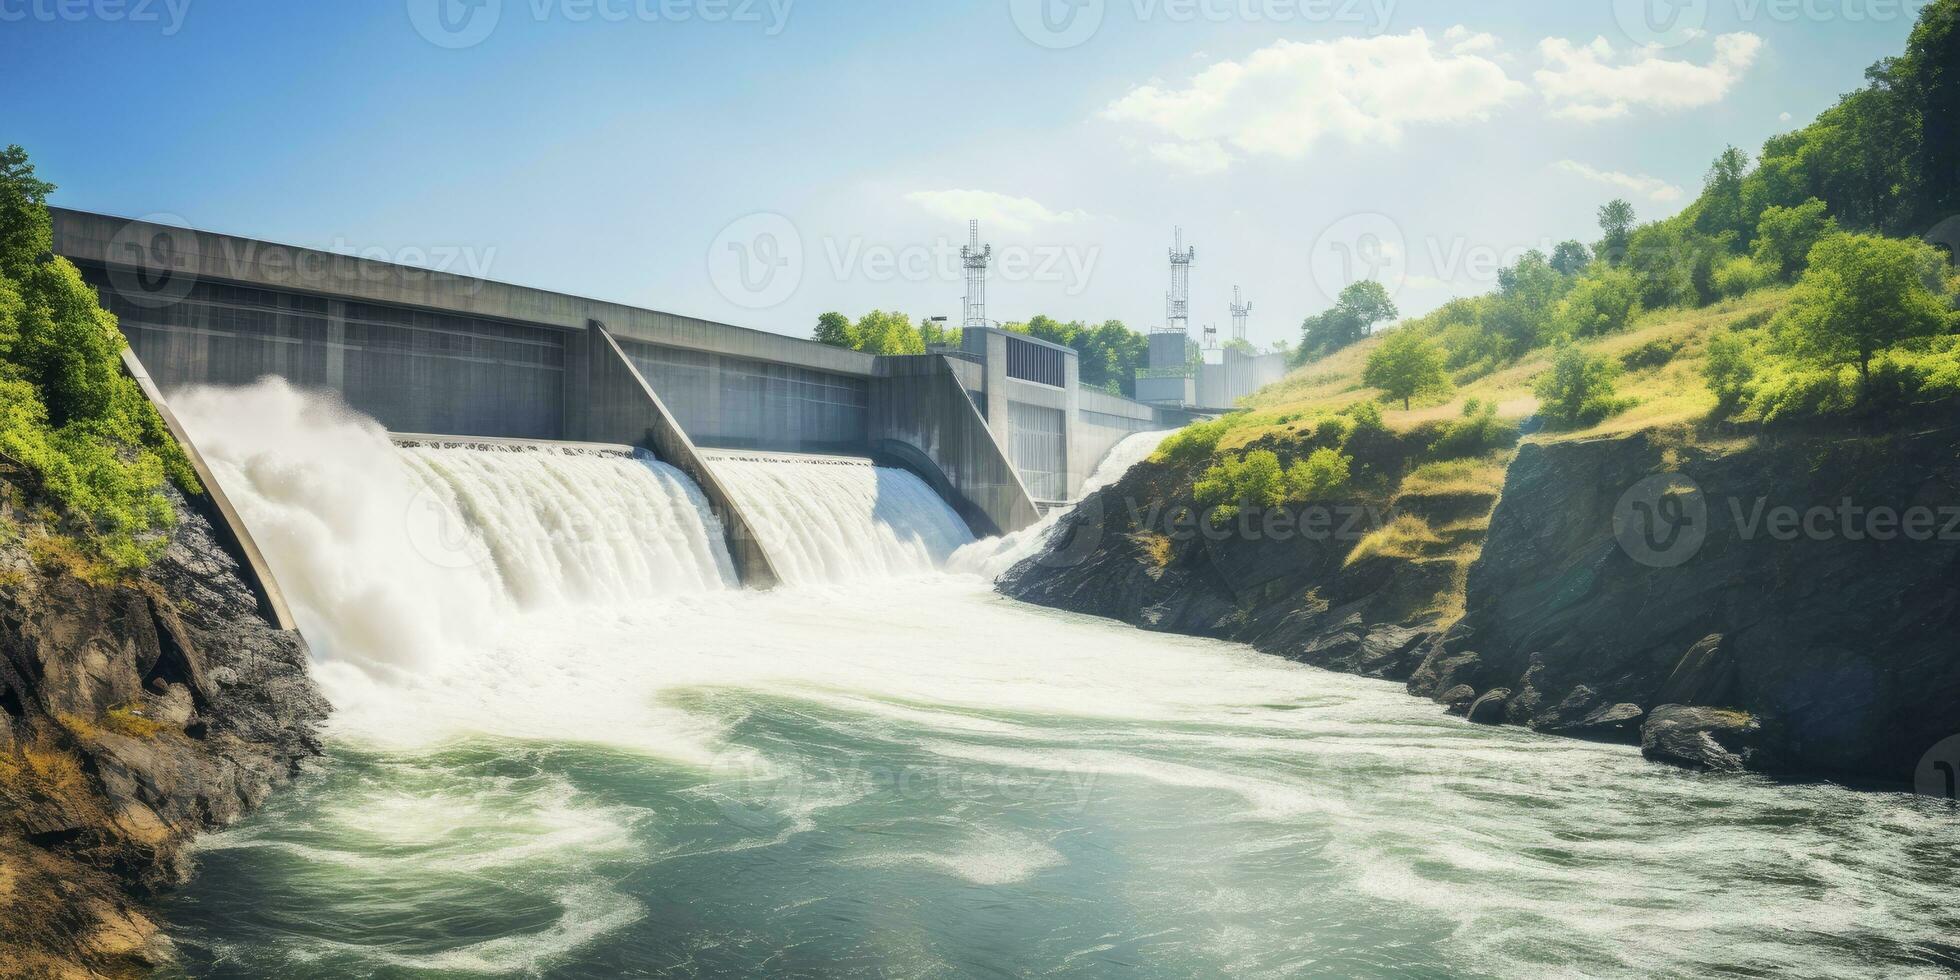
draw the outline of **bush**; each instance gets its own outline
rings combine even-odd
[[[1174,433],[1163,441],[1153,455],[1153,459],[1181,466],[1193,466],[1204,462],[1212,457],[1219,441],[1232,425],[1226,417],[1192,424]]]
[[[1644,370],[1662,367],[1671,362],[1684,345],[1682,341],[1676,340],[1657,338],[1624,352],[1620,357],[1622,367],[1630,371]]]
[[[1352,459],[1334,449],[1323,446],[1283,471],[1275,453],[1269,450],[1254,450],[1241,455],[1226,455],[1193,484],[1193,498],[1200,507],[1210,509],[1214,521],[1226,520],[1237,515],[1242,507],[1270,508],[1291,502],[1326,499],[1348,486]]]
[[[1385,425],[1378,405],[1372,400],[1364,400],[1350,404],[1336,413],[1352,420],[1351,434],[1367,431],[1385,431]]]
[[[1558,320],[1563,333],[1569,337],[1592,337],[1618,332],[1626,328],[1639,313],[1640,307],[1638,284],[1631,273],[1601,265],[1581,277],[1561,305]]]
[[[1602,357],[1591,355],[1578,346],[1566,344],[1554,353],[1552,367],[1537,378],[1533,389],[1542,402],[1540,412],[1550,427],[1561,429],[1584,428],[1631,407],[1632,401],[1617,399],[1614,381],[1620,371],[1619,365]]]
[[[1873,358],[1881,351],[1942,332],[1952,319],[1949,303],[1933,290],[1943,288],[1944,260],[1924,242],[1840,233],[1822,238],[1811,250],[1808,266],[1791,301],[1774,323],[1777,338],[1792,352],[1820,367],[1854,366],[1862,378],[1868,376]]]
[[[1749,257],[1734,257],[1717,267],[1714,274],[1715,290],[1725,297],[1734,298],[1770,284],[1773,280],[1772,271],[1766,266]]]
[[[1710,389],[1717,397],[1719,407],[1724,413],[1731,412],[1748,398],[1748,388],[1756,373],[1750,344],[1741,336],[1733,332],[1717,333],[1710,338],[1702,371]]]
[[[1352,458],[1330,448],[1323,447],[1315,450],[1307,459],[1295,462],[1286,472],[1286,485],[1289,499],[1297,501],[1321,501],[1329,499],[1346,489],[1349,481]]]
[[[1485,455],[1499,449],[1508,448],[1517,442],[1519,434],[1517,425],[1497,418],[1497,403],[1471,399],[1466,402],[1460,419],[1446,425],[1428,448],[1428,458],[1437,460],[1456,459]]]
[[[114,317],[100,308],[94,293],[67,260],[50,256],[53,235],[44,197],[53,187],[35,178],[23,150],[13,146],[0,153],[0,411],[0,457],[28,471],[38,491],[60,506],[64,529],[80,538],[90,556],[121,572],[139,567],[159,553],[165,542],[161,532],[176,516],[162,493],[166,477],[174,477],[188,490],[199,490],[187,460],[133,380],[121,372],[120,355],[125,345]]]

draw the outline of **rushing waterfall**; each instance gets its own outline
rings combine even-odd
[[[850,457],[790,456],[756,453],[710,453],[710,463],[740,503],[780,575],[791,585],[814,585],[861,578],[920,574],[938,569],[955,550],[973,539],[963,521],[931,488],[913,474]]]
[[[324,396],[297,391],[278,379],[239,389],[194,389],[175,396],[172,402],[256,537],[317,656],[374,670],[415,669],[452,647],[476,644],[512,615],[560,606],[621,603],[656,595],[728,587],[736,581],[722,535],[698,488],[679,472],[648,457],[568,448],[396,447],[382,428]]]
[[[1057,524],[1072,510],[1059,508],[1051,511],[1035,524],[1003,536],[978,540],[959,549],[946,564],[949,570],[982,575],[991,581],[1022,561],[1042,551]],[[1077,493],[1078,501],[1085,500],[1104,487],[1116,482],[1135,465],[1150,456],[1173,430],[1135,433],[1114,446]]]

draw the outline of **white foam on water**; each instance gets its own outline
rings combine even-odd
[[[927,484],[909,472],[852,458],[709,453],[710,464],[742,508],[780,576],[792,585],[828,585],[860,579],[912,576],[935,571],[960,547],[973,539],[962,519]]]
[[[1049,544],[1058,524],[1074,508],[1056,508],[1029,527],[1000,536],[977,540],[959,549],[947,563],[948,570],[984,576],[990,580],[998,577],[1022,561],[1040,554]],[[1116,482],[1133,467],[1149,457],[1173,430],[1136,433],[1123,439],[1108,454],[1078,492],[1077,501],[1086,501],[1103,488]]]

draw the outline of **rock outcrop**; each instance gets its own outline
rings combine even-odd
[[[1463,614],[1450,614],[1448,568],[1440,562],[1354,550],[1353,535],[1169,540],[1162,514],[1188,506],[1189,476],[1146,462],[1061,524],[1056,547],[1003,575],[999,590],[1027,601],[1122,619],[1147,628],[1232,639],[1329,669],[1394,679],[1476,721],[1501,721],[1567,736],[1639,744],[1650,758],[1710,770],[1745,769],[1863,781],[1910,782],[1922,755],[1960,726],[1960,427],[1945,417],[1873,432],[1855,427],[1740,432],[1650,431],[1582,441],[1528,443],[1518,449],[1482,541],[1458,594]],[[1470,501],[1451,519],[1473,528],[1477,505]]]
[[[308,677],[306,648],[297,634],[273,629],[260,619],[254,598],[202,518],[174,498],[180,518],[164,555],[138,576],[107,582],[86,572],[27,508],[0,504],[0,785],[0,957],[13,976],[138,975],[169,959],[169,944],[141,908],[143,897],[183,881],[190,872],[185,846],[198,832],[229,824],[259,804],[319,748],[315,731],[328,707]]]

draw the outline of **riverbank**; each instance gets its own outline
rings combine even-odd
[[[1471,486],[1293,506],[1217,528],[1192,519],[1179,534],[1165,517],[1191,507],[1192,473],[1162,461],[1146,463],[1063,522],[1051,549],[1000,578],[1003,594],[1038,604],[1124,620],[1148,629],[1240,640],[1270,653],[1345,672],[1395,680],[1473,720],[1515,723],[1548,733],[1641,745],[1648,757],[1699,768],[1911,784],[1925,752],[1960,728],[1960,658],[1951,657],[1950,637],[1960,621],[1960,541],[1947,518],[1960,513],[1960,430],[1947,411],[1873,426],[1850,421],[1773,428],[1672,425],[1583,439],[1526,440],[1508,464],[1496,493]]]
[[[172,959],[172,947],[148,908],[154,896],[184,883],[192,871],[186,848],[201,832],[229,825],[261,804],[321,747],[314,732],[329,708],[307,675],[307,649],[297,633],[274,630],[259,617],[256,601],[206,523],[172,490],[169,501],[178,515],[165,553],[141,572],[117,578],[69,546],[29,495],[20,473],[0,473],[0,779],[0,955],[12,977],[141,976]]]

